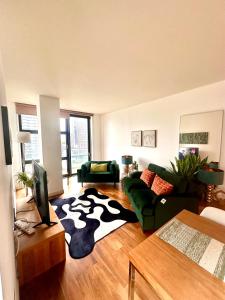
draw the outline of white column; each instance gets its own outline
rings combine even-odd
[[[61,153],[60,130],[60,104],[58,98],[44,95],[39,95],[39,102],[37,108],[37,113],[39,117],[40,125],[39,131],[41,142],[41,163],[47,171],[48,185],[48,192],[50,197],[56,195],[63,193],[62,172]]]

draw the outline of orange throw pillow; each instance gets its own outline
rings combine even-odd
[[[144,181],[149,188],[151,186],[155,176],[155,173],[147,169],[144,169],[140,177],[140,179]]]
[[[156,175],[153,182],[151,189],[156,195],[169,195],[173,190],[173,185],[164,180],[157,175]]]

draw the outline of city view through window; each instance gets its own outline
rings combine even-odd
[[[88,146],[88,126],[87,119],[85,118],[71,117],[70,120],[70,135],[71,153],[71,157],[72,173],[77,173],[77,169],[81,167],[81,164],[87,161],[88,161],[88,155],[89,151]]]

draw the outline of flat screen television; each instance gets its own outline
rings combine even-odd
[[[34,190],[33,192],[34,198],[39,214],[41,218],[41,222],[35,225],[34,227],[36,227],[42,224],[45,224],[49,226],[56,224],[56,222],[51,222],[50,218],[49,207],[48,195],[47,178],[47,174],[46,170],[35,161],[32,161],[33,170],[34,186]]]

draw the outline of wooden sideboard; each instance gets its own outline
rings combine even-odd
[[[64,261],[66,257],[65,250],[65,232],[63,227],[50,204],[49,205],[51,221],[57,222],[57,224],[49,227],[46,225],[42,225],[35,228],[36,232],[32,235],[24,234],[18,237],[17,265],[19,281],[20,285],[28,282],[35,277],[48,270],[57,264]],[[21,198],[17,200],[17,219],[25,219],[28,221],[37,223],[40,222],[40,217],[34,202],[26,203],[27,199],[25,198]]]

